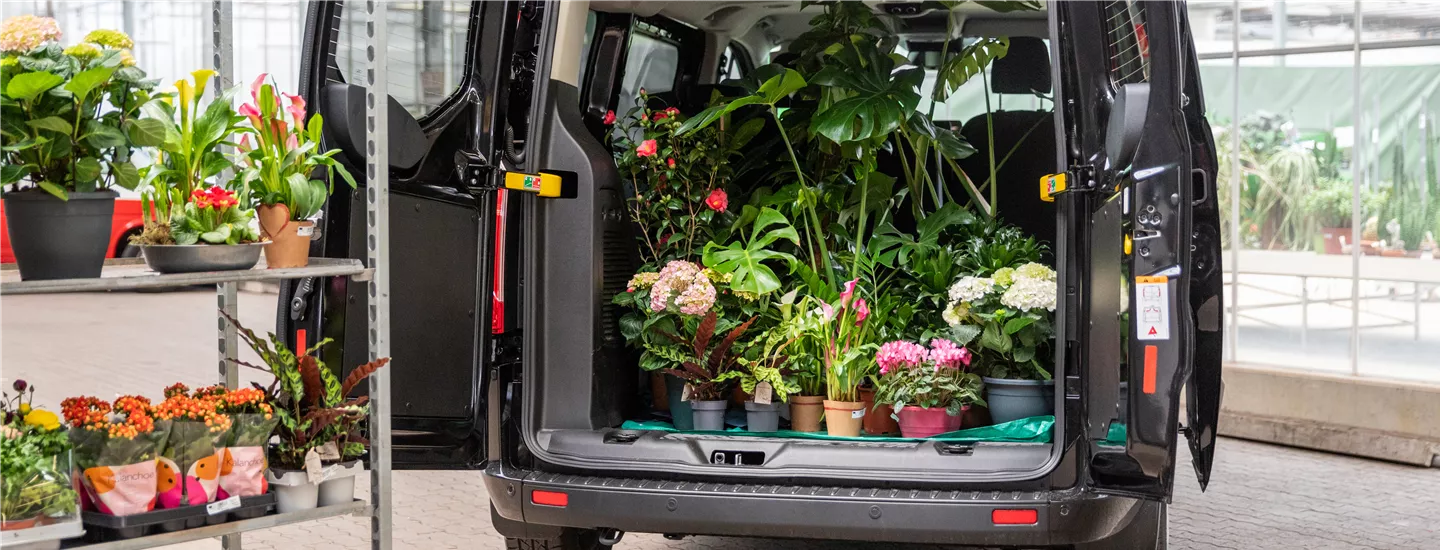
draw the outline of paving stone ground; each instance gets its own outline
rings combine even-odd
[[[1178,549],[1440,549],[1440,471],[1230,439],[1221,439],[1211,486],[1203,495],[1182,460],[1171,517],[1171,546]],[[60,397],[85,393],[107,397],[128,392],[156,393],[165,385],[178,380],[199,386],[214,379],[214,294],[205,291],[153,295],[134,294],[19,296],[0,299],[0,378],[7,387],[14,378],[26,378],[57,403]],[[396,550],[501,549],[504,543],[491,529],[481,474],[470,471],[395,472],[394,482]],[[246,534],[244,548],[270,550],[362,550],[368,548],[368,519],[347,516]],[[674,542],[655,535],[629,534],[620,547],[629,549],[754,550],[779,548],[858,549],[881,545],[694,537]],[[241,319],[256,329],[273,326],[273,295],[242,294]],[[221,546],[215,540],[169,547],[176,550],[215,550]]]

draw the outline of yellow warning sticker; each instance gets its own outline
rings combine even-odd
[[[559,197],[561,193],[561,177],[553,174],[527,174],[516,172],[505,172],[505,187],[508,189],[536,193],[542,197]]]

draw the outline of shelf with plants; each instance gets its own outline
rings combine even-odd
[[[824,433],[836,438],[894,435],[933,437],[992,422],[1042,423],[1053,412],[1053,318],[1058,284],[1046,245],[999,220],[996,170],[1016,151],[977,151],[959,132],[934,124],[921,99],[940,104],[1010,48],[1006,38],[986,38],[962,47],[945,44],[935,68],[935,87],[924,91],[925,70],[903,59],[886,25],[861,2],[819,3],[809,30],[793,42],[786,61],[759,67],[732,85],[741,92],[713,98],[705,109],[688,113],[640,90],[634,106],[603,118],[618,171],[633,195],[626,199],[643,265],[612,302],[623,310],[619,328],[644,370],[652,372],[653,416],[626,425],[713,432],[743,423],[756,433],[776,433],[773,405],[788,401],[791,433]],[[990,173],[966,175],[956,162],[977,153],[989,155]],[[725,411],[744,402],[745,422],[726,422]],[[887,150],[901,167],[883,169],[877,159]],[[973,413],[988,406],[989,418]]]
[[[321,116],[308,116],[305,98],[280,91],[263,73],[246,88],[219,89],[220,74],[204,68],[164,89],[135,64],[128,35],[102,29],[65,48],[58,25],[50,18],[22,16],[5,20],[0,31],[0,92],[4,97],[4,198],[18,263],[0,267],[0,295],[172,288],[214,284],[219,301],[220,384],[192,390],[179,383],[150,395],[126,395],[109,402],[81,395],[63,400],[64,423],[50,411],[29,410],[33,387],[13,400],[6,395],[5,424],[5,449],[4,546],[29,547],[147,548],[219,536],[236,549],[240,532],[341,515],[362,514],[388,525],[388,422],[370,420],[373,406],[381,417],[389,386],[383,358],[353,369],[343,380],[311,354],[329,341],[293,352],[274,334],[261,338],[235,321],[238,282],[350,276],[380,289],[376,306],[384,309],[384,266],[369,269],[358,259],[308,258],[316,218],[336,179],[356,185],[333,151],[320,151]],[[140,192],[145,230],[131,240],[141,248],[142,259],[104,260],[115,186]],[[215,1],[217,66],[230,66],[228,7]],[[365,471],[360,456],[379,457],[370,475],[377,506],[355,498],[355,477]],[[239,388],[240,368],[260,369],[275,378],[269,385]],[[371,353],[382,350],[389,328],[382,323],[371,333]],[[262,359],[254,365],[238,361],[241,339]],[[369,228],[372,242],[385,242],[387,224]],[[375,547],[389,547],[388,526],[375,533]],[[384,190],[386,177],[372,175],[370,185]],[[243,92],[250,97],[236,110],[233,99]],[[367,396],[352,398],[362,384],[370,386]]]

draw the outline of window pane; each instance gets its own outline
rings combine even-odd
[[[1240,10],[1239,41],[1241,51],[1269,49],[1352,44],[1354,36],[1354,2],[1350,0],[1319,0],[1299,2],[1279,2],[1271,0],[1242,0],[1239,4]],[[1233,2],[1223,1],[1193,2],[1189,8],[1192,30],[1196,36],[1198,52],[1230,52],[1235,34],[1235,8]]]
[[[673,89],[679,62],[679,50],[675,45],[643,34],[635,33],[631,37],[618,104],[623,112],[632,106],[642,87],[651,95],[668,92]]]
[[[429,112],[457,89],[464,72],[465,48],[470,2],[450,0],[391,5],[388,10],[388,35],[387,50],[389,94],[417,119]],[[365,34],[366,17],[361,3],[355,2],[342,9],[334,64],[347,83],[363,83],[367,62],[365,52],[367,44]]]

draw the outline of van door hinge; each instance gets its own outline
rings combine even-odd
[[[1089,165],[1076,165],[1065,172],[1043,176],[1039,180],[1040,198],[1046,202],[1054,202],[1056,195],[1068,192],[1094,191],[1098,184],[1095,177],[1095,169]]]
[[[480,194],[486,191],[492,191],[499,188],[493,181],[494,167],[482,154],[460,150],[455,152],[454,159],[455,168],[464,188],[472,194]]]

